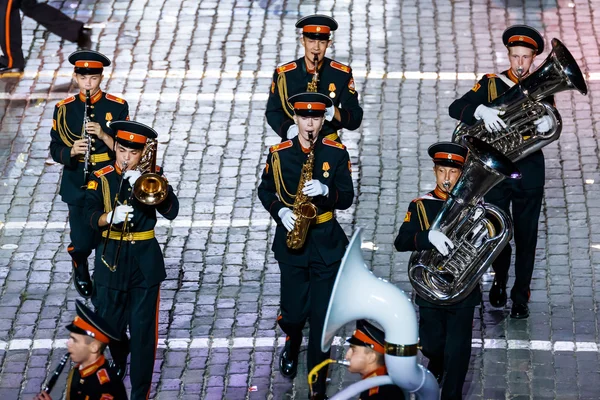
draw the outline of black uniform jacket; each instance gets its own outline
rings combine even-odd
[[[122,381],[109,366],[109,362],[102,355],[94,364],[82,369],[76,366],[70,370],[67,381],[66,398],[68,400],[126,400],[127,396],[125,387]]]
[[[301,250],[290,250],[286,244],[287,232],[278,215],[279,210],[285,207],[293,208],[294,199],[290,195],[294,196],[297,191],[302,168],[307,158],[307,153],[302,149],[297,136],[293,139],[271,147],[258,190],[258,195],[263,205],[277,223],[275,236],[272,248],[275,257],[278,261],[297,266],[308,266],[310,251],[318,251],[327,265],[337,262],[343,257],[348,240],[337,220],[329,214],[336,209],[346,209],[351,206],[354,194],[349,155],[343,144],[324,138],[319,138],[314,146],[315,163],[314,161],[313,177],[329,187],[329,196],[316,196],[311,201],[318,209],[318,219],[328,215],[332,218],[323,223],[314,223],[310,226],[305,244]]]
[[[85,96],[81,94],[73,96],[56,103],[52,124],[50,150],[53,160],[64,165],[60,190],[60,194],[64,202],[73,205],[83,206],[85,195],[85,188],[83,156],[71,157],[70,152],[74,142],[82,138],[85,109]],[[128,120],[128,105],[126,101],[115,96],[100,91],[91,98],[92,116],[92,122],[98,122],[101,126],[103,131],[114,137],[113,131],[107,126],[107,122],[114,120]],[[92,135],[92,146],[89,173],[109,164],[114,157],[113,151],[107,147],[103,141]]]
[[[334,133],[343,128],[350,130],[357,130],[362,122],[363,111],[359,104],[351,68],[325,57],[318,72],[318,92],[328,96],[332,99],[334,106],[340,110],[341,122],[334,118],[331,122],[326,120],[319,135],[325,136]],[[313,74],[307,71],[305,57],[302,58],[276,68],[273,77],[266,109],[266,115],[267,121],[272,128],[283,140],[287,140],[287,132],[290,126],[294,124],[293,117],[293,105],[286,100],[293,95],[307,91],[307,84],[313,80]]]
[[[360,400],[370,399],[371,400],[400,400],[404,399],[404,395],[402,390],[399,386],[393,385],[386,385],[372,388],[361,393],[359,399]],[[371,374],[362,379],[367,379],[373,377],[387,375],[387,371],[385,366],[382,366],[375,371]]]
[[[476,108],[480,105],[484,105],[489,106],[491,102],[511,87],[495,74],[487,74],[468,92],[463,96],[452,103],[449,108],[449,114],[453,118],[461,121],[468,125],[472,125],[478,121],[474,116]],[[514,163],[522,174],[522,177],[519,183],[523,189],[529,189],[543,187],[545,182],[545,166],[543,152],[540,150]],[[505,79],[517,82],[517,79],[510,70],[501,72]],[[551,96],[544,100],[554,105],[554,98]],[[509,179],[497,186],[500,187],[504,184],[510,184]]]
[[[168,195],[163,202],[155,206],[144,205],[131,195],[131,188],[128,180],[124,180],[118,197],[121,204],[132,205],[134,217],[128,224],[128,232],[132,234],[148,233],[152,238],[129,241],[123,241],[116,271],[112,272],[101,262],[101,255],[104,250],[104,244],[106,240],[103,235],[102,241],[96,250],[96,266],[94,274],[94,279],[109,287],[120,290],[127,290],[129,279],[136,264],[143,274],[148,287],[158,284],[164,280],[166,275],[162,251],[153,231],[157,221],[157,211],[167,219],[172,220],[178,215],[179,207],[179,202],[170,185],[168,185]],[[91,174],[86,191],[86,217],[92,229],[107,231],[109,226],[99,227],[98,222],[102,214],[111,210],[122,179],[121,171],[115,166],[110,165]],[[113,263],[119,240],[108,240],[105,258],[109,265]],[[112,230],[120,234],[124,224],[114,225]]]
[[[414,200],[410,203],[409,207],[394,243],[396,249],[401,252],[408,251],[418,251],[435,249],[428,239],[429,227],[441,209],[445,201],[446,194],[436,189]],[[420,306],[429,307],[458,308],[473,307],[480,304],[481,294],[478,284],[470,295],[462,301],[451,305],[437,305],[428,301],[416,295],[416,303]]]

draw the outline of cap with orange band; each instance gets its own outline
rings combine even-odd
[[[306,116],[323,116],[327,108],[332,106],[333,104],[332,100],[324,94],[312,92],[307,92],[303,93],[300,93],[290,97],[287,101],[293,106],[295,115]]]
[[[338,29],[338,24],[332,17],[316,14],[314,15],[306,16],[297,21],[296,28],[301,28],[303,36],[305,36],[311,39],[320,40],[330,40],[330,33]]]
[[[381,354],[385,354],[385,335],[383,331],[365,320],[358,320],[356,323],[356,329],[351,337],[347,339],[347,342],[356,346],[368,347]]]
[[[77,315],[71,324],[67,325],[68,330],[74,333],[88,336],[105,344],[109,344],[112,341],[119,341],[118,334],[112,330],[110,326],[106,321],[83,304],[80,300],[76,300],[76,309]]]
[[[446,166],[456,168],[461,168],[464,164],[468,151],[466,147],[452,142],[438,142],[429,147],[428,152],[429,155],[433,160],[436,165]]]
[[[81,75],[91,75],[102,74],[103,68],[110,65],[111,61],[101,53],[91,50],[80,50],[69,55],[69,61],[74,67],[74,72]]]
[[[502,37],[504,45],[507,47],[513,47],[518,46],[530,48],[534,50],[535,54],[541,54],[544,49],[544,41],[542,35],[535,29],[526,25],[513,25],[505,30]]]
[[[112,121],[110,128],[116,133],[115,138],[116,142],[125,147],[133,149],[143,149],[149,139],[155,139],[157,135],[156,131],[150,127],[135,121]]]

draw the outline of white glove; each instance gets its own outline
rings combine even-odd
[[[488,132],[499,131],[503,128],[507,127],[506,123],[499,117],[500,113],[500,110],[494,109],[483,105],[479,105],[475,111],[474,115],[476,119],[483,121]]]
[[[295,124],[293,125],[291,125],[287,132],[287,138],[288,140],[293,138],[297,136],[299,131],[298,128],[299,127]]]
[[[335,106],[329,106],[331,107],[327,107],[325,113],[325,120],[330,121],[334,118],[335,114]]]
[[[329,193],[329,187],[318,180],[314,179],[305,183],[305,184],[302,190],[303,194],[307,195],[312,197],[321,195],[326,197]]]
[[[118,224],[124,222],[127,218],[127,221],[133,219],[133,207],[126,205],[118,205],[114,211],[110,211],[107,215],[107,222],[110,223],[112,218],[112,224]],[[114,212],[114,217],[112,216]]]
[[[279,217],[281,218],[282,222],[287,231],[292,231],[294,228],[297,217],[294,215],[291,209],[285,207],[281,209],[280,209],[278,213]]]
[[[541,133],[545,133],[549,131],[553,128],[553,120],[550,116],[546,115],[545,115],[533,122],[537,127],[537,132]]]
[[[447,256],[449,253],[448,247],[453,250],[454,245],[450,239],[446,235],[439,231],[434,230],[430,230],[428,236],[430,242],[443,256]]]
[[[124,173],[123,178],[128,180],[131,187],[133,187],[138,178],[141,176],[141,172],[140,172],[136,170],[128,170]]]

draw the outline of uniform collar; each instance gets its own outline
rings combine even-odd
[[[115,161],[114,165],[116,173],[120,175],[122,174],[122,169],[116,161]]]
[[[91,103],[93,104],[97,102],[102,98],[102,94],[103,94],[102,90],[98,90],[98,92],[94,95],[91,98]],[[79,94],[79,99],[83,102],[85,103],[86,99],[86,98],[85,94],[80,91]]]
[[[448,196],[448,194],[440,189],[436,184],[436,188],[431,192],[433,196],[439,199],[446,200],[447,200]]]
[[[512,81],[515,83],[519,83],[519,79],[518,78],[512,71],[512,69],[509,69],[503,73],[506,76]],[[529,75],[528,71],[527,73],[522,76],[521,79],[522,79]]]
[[[313,69],[309,69],[306,60],[307,59],[303,56],[300,63],[302,66],[303,71],[307,76],[308,74],[312,75],[314,74],[314,70]],[[321,71],[327,59],[325,56],[322,61],[318,64],[317,69],[319,71]]]
[[[379,367],[375,370],[370,373],[365,375],[362,379],[365,379],[377,376],[380,376],[387,375],[387,370],[385,365]]]
[[[84,378],[92,374],[98,370],[105,362],[105,358],[102,354],[95,362],[86,367],[82,369],[80,365],[78,365],[80,372],[81,377]]]

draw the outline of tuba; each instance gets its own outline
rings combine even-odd
[[[468,136],[461,139],[469,151],[462,172],[449,197],[429,228],[446,234],[455,246],[448,256],[443,256],[436,249],[413,252],[410,259],[408,269],[409,279],[415,291],[423,298],[435,304],[447,305],[461,301],[468,296],[479,283],[481,277],[512,237],[512,221],[501,209],[493,205],[483,203],[482,198],[491,188],[506,178],[520,179],[520,173],[511,161],[488,144],[477,138]]]
[[[329,399],[334,400],[344,400],[356,397],[363,391],[375,387],[390,384],[398,385],[405,393],[405,398],[409,399],[407,392],[415,393],[417,399],[428,400],[437,400],[439,396],[439,387],[434,375],[418,363],[418,326],[415,310],[410,300],[405,293],[394,285],[376,277],[365,265],[361,250],[361,230],[359,227],[354,234],[347,248],[338,271],[330,299],[324,325],[321,341],[321,351],[326,352],[330,349],[335,333],[347,323],[360,319],[370,319],[381,325],[385,334],[385,364],[389,375],[368,378],[353,384]]]
[[[562,121],[560,115],[554,106],[542,100],[547,97],[566,90],[576,89],[583,95],[587,95],[587,86],[582,73],[576,61],[567,49],[557,38],[551,40],[553,49],[541,66],[510,89],[493,101],[489,106],[501,110],[502,118],[508,126],[503,131],[488,133],[482,120],[471,126],[460,122],[453,134],[453,140],[459,144],[462,136],[474,136],[490,144],[513,161],[517,161],[542,148],[559,138],[562,130]],[[553,120],[553,129],[545,133],[538,133],[534,121],[545,115],[550,116]]]

